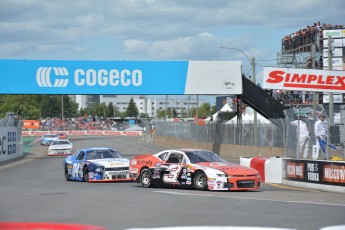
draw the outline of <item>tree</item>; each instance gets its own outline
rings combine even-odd
[[[129,102],[129,104],[125,113],[125,116],[128,117],[137,117],[139,114],[138,109],[134,101],[133,97],[132,96]]]
[[[40,109],[35,95],[1,95],[0,100],[0,117],[4,117],[5,116],[7,112],[21,113],[24,117],[24,119],[36,119],[40,117]]]
[[[211,115],[211,107],[210,103],[204,103],[199,107],[198,112],[198,117],[201,118],[205,118],[210,115]]]
[[[162,109],[161,109],[157,110],[156,114],[157,112],[157,117],[160,118],[165,118],[166,116],[166,111]]]

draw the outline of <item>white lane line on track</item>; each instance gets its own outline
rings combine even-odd
[[[194,194],[179,192],[166,191],[162,191],[158,190],[159,191],[151,191],[157,193],[162,193],[174,195],[193,196],[207,197],[216,198],[238,199],[247,200],[266,201],[276,202],[287,203],[308,204],[321,205],[336,206],[345,207],[345,204],[340,204],[326,203],[316,202],[298,201],[292,201],[274,200],[270,199],[254,198],[235,197],[221,196],[206,194]]]

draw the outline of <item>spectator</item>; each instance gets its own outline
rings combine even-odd
[[[320,114],[319,116],[319,120],[315,122],[314,127],[314,131],[316,140],[316,144],[320,149],[320,140],[325,142],[326,144],[327,142],[327,124],[326,117],[324,114]],[[329,158],[327,148],[321,148],[322,150],[322,159],[324,160],[328,160]]]
[[[309,146],[310,136],[307,124],[303,121],[297,116],[296,116],[294,121],[291,121],[289,124],[296,127],[297,137],[297,138],[296,158],[299,159],[300,159],[303,152],[303,159],[307,159],[309,150]]]

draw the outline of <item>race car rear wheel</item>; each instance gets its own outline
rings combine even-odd
[[[68,181],[70,180],[69,177],[67,166],[68,165],[65,165],[64,176],[65,176],[65,180]]]
[[[207,183],[207,178],[206,174],[202,171],[198,171],[195,175],[194,180],[194,185],[197,190],[207,190],[208,186]]]
[[[140,176],[140,181],[142,186],[146,188],[151,187],[152,187],[152,174],[148,168],[146,168],[142,170]]]
[[[88,182],[89,180],[89,172],[87,167],[85,167],[83,171],[83,180],[84,182]]]

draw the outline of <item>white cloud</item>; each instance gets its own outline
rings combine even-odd
[[[250,57],[260,59],[275,58],[276,54],[280,48],[280,41],[283,36],[318,21],[335,24],[343,24],[343,13],[345,9],[345,2],[341,0],[328,0],[326,8],[323,0],[312,0],[269,1],[261,0],[216,0],[166,0],[162,1],[154,0],[61,0],[57,1],[49,0],[1,0],[0,7],[0,58],[9,58],[46,59],[50,58],[63,59],[121,59],[126,60],[151,59],[230,60],[236,58],[244,59],[242,54],[218,49],[222,45],[241,49]]]

